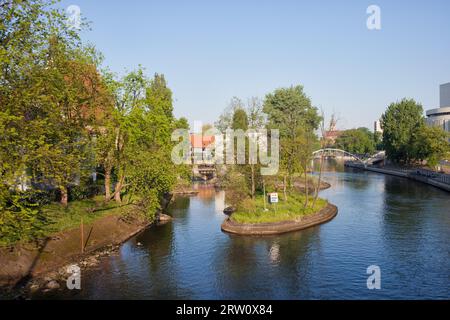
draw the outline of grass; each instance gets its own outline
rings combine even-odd
[[[95,221],[107,215],[116,214],[118,215],[124,213],[127,207],[126,205],[120,205],[113,201],[111,201],[105,204],[103,200],[103,196],[99,196],[94,198],[70,202],[66,208],[57,203],[53,203],[45,206],[43,210],[50,223],[44,227],[44,232],[46,235],[50,235],[54,233],[79,227],[81,222],[81,218],[83,218],[83,223],[87,225],[91,224]]]
[[[264,202],[263,195],[257,195],[254,200],[248,199],[243,204],[236,212],[232,214],[231,219],[239,223],[255,224],[262,223],[270,223],[286,221],[291,221],[306,215],[314,213],[320,210],[326,206],[328,202],[324,199],[318,198],[314,207],[312,205],[313,200],[311,196],[309,197],[308,206],[304,208],[306,197],[302,194],[295,193],[293,194],[288,194],[288,200],[284,201],[283,195],[279,193],[279,203],[275,204],[266,204],[268,211],[264,211]]]

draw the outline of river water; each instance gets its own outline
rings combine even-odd
[[[62,292],[57,297],[83,299],[420,299],[450,299],[450,197],[448,193],[430,186],[400,178],[338,167],[338,170],[325,172],[324,179],[333,186],[321,192],[321,196],[339,207],[339,212],[335,219],[321,226],[279,236],[263,237],[244,237],[221,233],[220,225],[224,219],[224,192],[199,185],[199,196],[178,198],[170,206],[169,213],[174,218],[173,222],[150,228],[124,244],[117,255],[104,259],[97,269],[83,272],[81,291]],[[381,274],[381,290],[368,290],[367,285],[367,268],[372,265],[380,266]]]

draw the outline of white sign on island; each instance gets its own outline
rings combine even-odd
[[[268,199],[269,203],[278,203],[278,193],[268,193]]]

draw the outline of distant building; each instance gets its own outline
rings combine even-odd
[[[381,122],[382,121],[378,120],[374,122],[374,133],[383,133],[383,130],[381,126]]]
[[[326,141],[328,146],[334,145],[336,141],[336,140],[342,133],[342,131],[338,130],[336,130],[336,121],[333,116],[332,119],[330,121],[330,126],[329,130],[325,131],[323,137],[325,141]]]
[[[324,138],[327,142],[329,144],[333,145],[336,141],[336,139],[343,133],[339,130],[329,130],[324,133]]]
[[[204,160],[210,160],[212,155],[211,156],[209,147],[215,142],[215,136],[207,136],[200,134],[191,134],[190,138],[191,146],[191,155],[192,153],[194,159],[199,161]]]
[[[431,126],[437,126],[441,127],[444,131],[450,132],[450,83],[440,85],[440,107],[435,109],[428,110],[426,113],[427,117],[427,124]]]

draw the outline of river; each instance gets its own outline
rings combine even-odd
[[[386,175],[349,169],[343,170],[342,165],[325,173],[324,178],[332,187],[321,192],[321,196],[339,207],[339,212],[335,219],[321,226],[279,236],[263,237],[244,237],[221,233],[220,225],[224,219],[224,192],[201,186],[199,196],[177,198],[168,209],[174,220],[170,223],[148,229],[124,244],[117,255],[103,259],[97,269],[82,272],[82,290],[60,292],[57,298],[96,299],[422,299],[450,299],[450,197],[448,193],[424,184]],[[371,265],[378,265],[381,271],[381,290],[368,290],[366,283],[368,276],[366,270]]]

